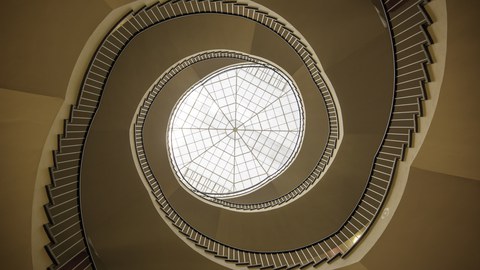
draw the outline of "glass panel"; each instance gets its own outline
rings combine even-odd
[[[211,74],[188,90],[176,104],[168,126],[168,145],[173,167],[180,180],[194,191],[215,197],[237,196],[252,191],[275,178],[290,165],[299,149],[304,132],[304,119],[303,106],[300,96],[291,80],[280,71],[270,66],[254,64],[242,64],[228,67]]]

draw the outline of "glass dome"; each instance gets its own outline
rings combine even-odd
[[[168,148],[172,166],[178,178],[192,191],[212,197],[233,197],[251,192],[267,183],[283,172],[292,162],[299,150],[304,132],[304,110],[301,98],[292,81],[281,71],[271,66],[256,64],[242,64],[221,69],[203,79],[188,90],[177,103],[170,118],[167,132]]]

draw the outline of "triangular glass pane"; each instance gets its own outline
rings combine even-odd
[[[208,95],[205,91],[196,91],[186,96],[183,102],[176,108],[175,113],[172,118],[172,122],[171,126],[175,129],[180,128],[215,129],[231,129],[231,126],[228,120],[217,105]]]
[[[194,186],[197,190],[207,193],[218,193],[231,192],[233,188],[233,173],[234,169],[233,140],[227,136],[223,139],[194,159],[180,170],[184,176],[189,175],[191,181],[195,183]]]
[[[256,156],[252,153],[252,149],[247,146],[243,140],[240,139],[236,141],[235,156],[235,162],[236,166],[235,175],[235,182],[240,182],[248,180],[251,181],[258,181],[259,178],[265,179],[267,176],[266,171],[262,167],[261,163],[258,161]]]
[[[221,130],[210,130],[188,129],[175,129],[170,132],[169,136],[170,146],[173,153],[173,159],[176,164],[181,169],[185,164],[190,162],[224,138],[226,137],[225,131]]]

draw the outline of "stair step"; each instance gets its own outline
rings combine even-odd
[[[327,257],[324,257],[314,263],[313,266],[316,267],[322,263],[327,261]]]

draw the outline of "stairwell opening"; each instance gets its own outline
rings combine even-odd
[[[290,166],[297,155],[302,143],[305,127],[304,106],[300,95],[292,79],[280,70],[268,64],[243,63],[220,69],[207,76],[191,87],[179,100],[174,108],[170,118],[167,133],[167,141],[171,164],[179,181],[195,193],[218,198],[230,198],[253,192],[273,180]]]

